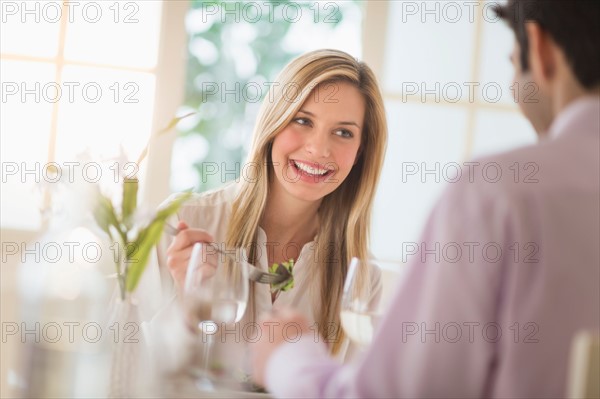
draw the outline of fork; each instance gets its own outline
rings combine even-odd
[[[286,268],[279,264],[276,274],[265,272],[259,269],[255,266],[243,260],[240,263],[245,266],[248,270],[249,279],[262,284],[276,284],[283,283],[291,277],[291,273]],[[223,251],[216,245],[212,243],[205,243],[210,246],[217,252],[227,257],[233,262],[237,262],[237,260],[229,253]],[[165,223],[164,228],[168,235],[175,236],[181,231],[168,223]]]

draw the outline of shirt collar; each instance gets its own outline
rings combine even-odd
[[[560,112],[552,123],[549,130],[549,138],[555,138],[567,132],[594,132],[598,134],[600,127],[600,96],[593,95],[580,97],[569,104]]]

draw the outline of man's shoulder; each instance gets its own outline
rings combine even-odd
[[[521,203],[524,197],[532,195],[539,191],[547,176],[549,161],[553,163],[552,158],[544,144],[536,144],[496,154],[477,158],[470,161],[463,162],[456,176],[450,180],[442,197],[442,201],[449,201],[457,207],[471,207],[476,205],[505,203],[508,208],[511,203],[517,202]]]

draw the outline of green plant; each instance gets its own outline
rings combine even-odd
[[[139,182],[137,178],[125,178],[123,184],[123,194],[121,208],[117,211],[109,197],[98,192],[98,198],[94,213],[94,218],[101,229],[108,234],[113,242],[117,242],[124,251],[118,251],[120,259],[115,262],[118,282],[122,300],[128,292],[134,291],[149,260],[151,251],[158,242],[162,234],[166,221],[171,215],[175,214],[183,202],[189,198],[190,192],[182,193],[167,204],[157,209],[153,217],[139,223],[134,222],[134,216],[137,205],[137,195]]]
[[[111,197],[102,193],[96,186],[95,201],[93,216],[97,224],[122,251],[116,251],[117,255],[115,261],[116,273],[122,300],[128,292],[134,291],[150,258],[151,251],[160,239],[167,219],[178,211],[182,203],[186,201],[191,195],[191,191],[180,193],[171,201],[163,205],[149,215],[141,218],[138,211],[138,196],[139,182],[137,177],[123,177],[122,196],[120,207],[113,204]],[[162,134],[172,130],[178,122],[195,114],[191,113],[173,119],[165,128],[157,133]],[[148,152],[148,143],[138,158],[137,165],[141,164]]]

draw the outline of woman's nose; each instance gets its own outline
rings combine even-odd
[[[330,147],[329,136],[327,132],[321,131],[315,131],[307,137],[305,144],[306,151],[312,155],[317,158],[326,158],[330,156]]]

